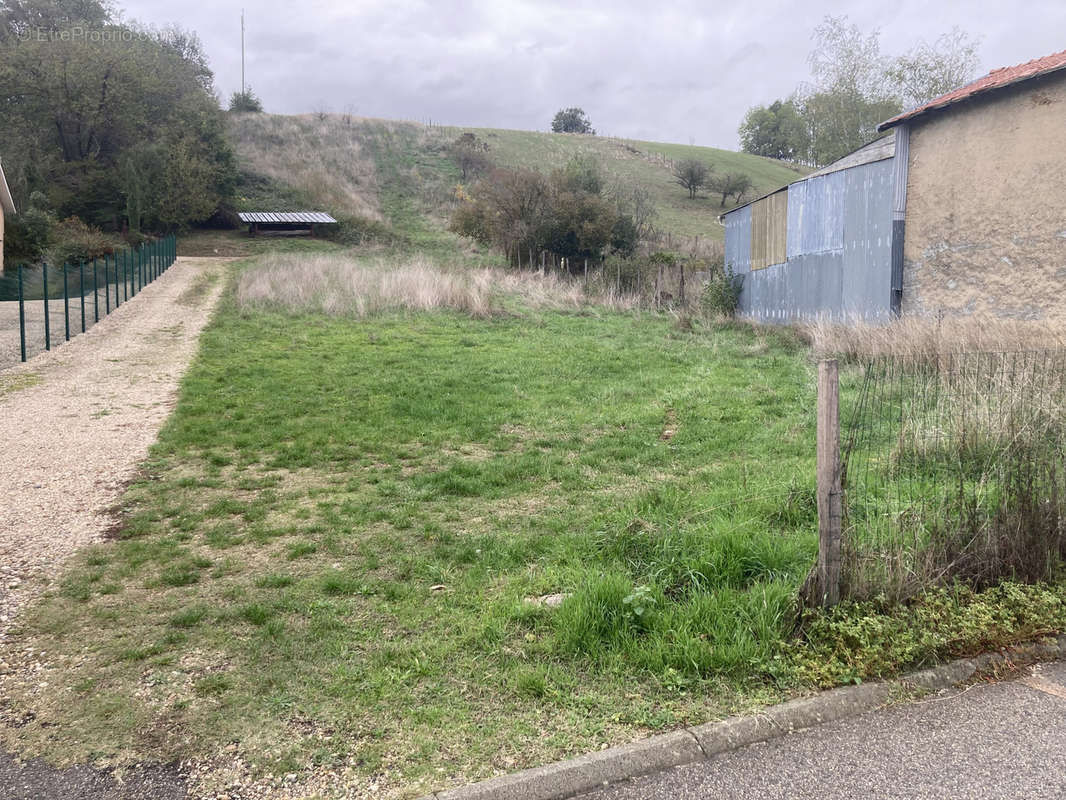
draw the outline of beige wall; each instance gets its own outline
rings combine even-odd
[[[1066,73],[1032,80],[937,114],[911,127],[904,258],[903,314],[983,313],[1006,317],[1066,322]]]

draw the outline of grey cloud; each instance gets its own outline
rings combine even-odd
[[[248,79],[272,112],[299,113],[324,104],[338,110],[352,103],[366,116],[433,120],[460,125],[546,129],[555,110],[563,106],[582,105],[601,132],[630,137],[737,147],[736,127],[749,106],[785,96],[806,76],[811,30],[827,14],[846,14],[864,29],[880,28],[885,52],[903,52],[920,38],[931,39],[955,25],[984,36],[983,69],[1022,61],[1065,48],[1066,5],[1059,0],[1034,0],[1025,4],[1025,13],[990,0],[930,3],[926,0],[852,0],[812,0],[806,4],[771,0],[758,4],[684,1],[675,3],[504,0],[475,2],[406,0],[362,0],[353,4],[320,0],[296,4],[265,0],[247,8]],[[174,22],[200,33],[223,96],[240,87],[240,1],[228,0],[191,7],[181,0],[125,0],[127,16],[158,25]]]

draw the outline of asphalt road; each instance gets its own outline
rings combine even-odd
[[[862,715],[735,751],[705,761],[619,784],[585,796],[585,800],[774,800],[895,799],[980,800],[987,798],[1066,798],[1066,662],[1038,665],[1019,680],[975,686],[964,691]]]
[[[0,750],[0,796],[5,800],[186,800],[187,795],[184,776],[174,767],[154,766],[130,770],[118,780],[107,770],[97,770],[83,764],[64,769],[57,769],[39,760],[20,763]]]

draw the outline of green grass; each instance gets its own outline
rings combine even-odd
[[[787,332],[723,324],[679,325],[667,315],[537,312],[520,308],[486,320],[442,312],[352,319],[239,310],[230,290],[202,339],[201,352],[184,379],[180,402],[123,502],[124,523],[115,541],[86,549],[55,588],[26,613],[5,659],[46,652],[48,692],[10,683],[5,703],[34,716],[18,728],[0,728],[7,748],[65,763],[97,758],[113,763],[211,758],[234,742],[255,776],[350,770],[354,781],[377,782],[379,796],[408,797],[764,704],[812,687],[859,681],[1066,626],[1066,587],[1004,587],[979,596],[962,590],[929,593],[907,607],[854,603],[807,619],[803,640],[792,639],[794,596],[814,557],[816,513],[813,500],[814,380],[807,353]],[[551,593],[566,596],[555,609],[527,601]]]
[[[173,758],[215,752],[224,742],[240,740],[259,769],[278,771],[311,758],[337,764],[354,754],[366,775],[387,767],[403,779],[402,795],[441,781],[441,772],[474,779],[509,766],[505,754],[523,751],[522,764],[535,763],[683,722],[700,720],[779,695],[774,675],[790,599],[814,556],[813,513],[807,504],[789,521],[779,516],[782,477],[811,474],[812,382],[804,353],[787,336],[725,326],[681,332],[669,318],[645,315],[526,313],[481,321],[446,313],[352,320],[242,312],[225,299],[144,474],[123,500],[129,515],[118,539],[75,566],[65,591],[50,595],[27,619],[26,636],[44,651],[79,650],[57,681],[71,686],[92,679],[95,690],[37,710],[48,726],[26,725],[18,736],[52,757]],[[177,726],[187,738],[181,747],[143,735],[161,726]],[[531,605],[523,599],[556,592],[572,595],[558,610]],[[292,717],[311,719],[326,738],[292,736]],[[113,701],[130,697],[128,714],[113,715]]]

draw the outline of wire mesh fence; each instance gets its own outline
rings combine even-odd
[[[26,360],[39,352],[50,349],[78,334],[83,333],[134,296],[171,266],[176,258],[176,238],[168,236],[85,262],[55,266],[46,263],[33,267],[21,266],[3,273],[0,279],[0,331],[4,340],[0,352],[0,366]]]
[[[1004,353],[972,353],[922,357],[879,356],[864,363],[855,383],[841,386],[843,529],[841,553],[841,595],[861,599],[883,594],[898,601],[930,585],[958,578],[980,587],[1007,578],[1030,582],[1049,578],[1066,550],[1066,352],[1060,350]]]

